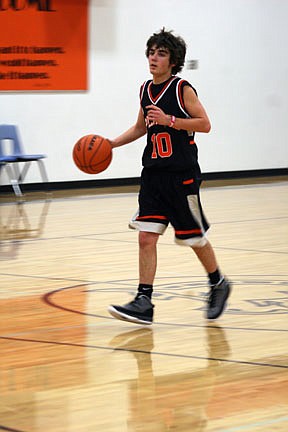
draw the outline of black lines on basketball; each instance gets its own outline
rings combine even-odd
[[[97,154],[99,150],[101,147],[102,143],[104,139],[105,138],[100,137],[96,135],[95,136],[91,141],[93,141],[94,138],[94,142],[90,144],[91,146],[91,150],[95,150],[90,158],[90,164],[93,165],[93,163],[92,163],[94,158]],[[98,145],[97,146],[95,149],[94,147],[94,143]],[[89,152],[89,148],[88,146],[88,150]],[[97,143],[96,141],[97,138]]]
[[[73,159],[76,166],[82,171],[89,174],[96,174],[101,172],[108,168],[111,162],[112,158],[112,149],[109,140],[99,135],[92,134],[81,137],[74,146],[73,151]]]

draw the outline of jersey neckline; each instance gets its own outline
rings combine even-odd
[[[148,95],[152,103],[155,104],[159,101],[171,84],[177,77],[175,76],[171,76],[170,78],[162,83],[158,84],[154,84],[152,79],[148,85]],[[155,96],[153,96],[153,92],[155,94],[154,92],[157,92]]]

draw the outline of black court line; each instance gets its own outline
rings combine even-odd
[[[265,363],[249,361],[233,360],[218,358],[202,356],[196,356],[185,354],[166,353],[164,352],[151,351],[132,349],[116,348],[86,344],[80,344],[65,342],[61,342],[21,338],[10,337],[0,336],[0,339],[5,340],[33,343],[37,343],[50,345],[65,346],[69,346],[77,348],[94,349],[108,351],[121,351],[139,353],[152,355],[157,356],[180,358],[190,359],[197,360],[207,360],[218,361],[235,364],[266,367],[275,368],[288,369],[288,365],[284,365]]]
[[[67,239],[80,239],[85,238],[86,241],[104,242],[117,243],[133,244],[137,243],[138,239],[132,240],[110,239],[106,238],[108,237],[103,238],[99,238],[98,236],[111,235],[111,232],[107,233],[87,234],[79,235],[58,237],[44,238],[39,238],[27,239],[23,241],[19,241],[19,243],[24,244],[33,242],[50,241],[60,240]],[[228,247],[222,247],[215,245],[214,249],[233,251],[246,252],[252,252],[268,254],[281,255],[288,255],[288,252],[275,251],[267,250],[262,250],[246,248]],[[172,242],[167,242],[161,241],[158,246],[168,246],[175,247],[175,244]],[[130,231],[119,231],[112,234],[126,234]]]
[[[8,427],[6,427],[2,425],[0,425],[0,430],[11,432],[25,432],[25,431],[17,429],[13,429]]]
[[[83,195],[62,197],[53,196],[53,190],[49,198],[44,198],[32,199],[28,204],[50,201],[60,202],[69,201],[93,200],[97,199],[114,198],[118,196],[123,197],[129,197],[132,195],[138,196],[139,191],[123,192],[117,191],[109,193],[90,193],[83,193]],[[269,182],[257,183],[249,183],[226,185],[217,186],[209,185],[209,180],[204,180],[200,189],[201,194],[209,192],[210,193],[216,190],[220,190],[243,189],[249,189],[276,188],[283,187],[287,186],[287,181],[283,179],[284,180],[277,180]],[[15,202],[0,202],[0,206],[5,205],[13,205]],[[140,183],[135,185],[124,185],[124,187],[131,186],[140,188]],[[121,188],[121,186],[116,186],[116,188]],[[103,189],[107,188],[103,185]],[[89,190],[88,186],[85,190]],[[140,176],[139,179],[140,182]]]
[[[231,251],[250,252],[264,253],[273,254],[288,255],[288,252],[275,251],[265,250],[251,249],[232,247],[220,247],[216,245],[217,246],[213,246],[214,249],[218,249]],[[136,242],[137,241],[127,240],[112,239],[104,238],[92,238],[87,234],[85,238],[86,241],[93,241],[121,243],[126,243],[135,244]],[[173,246],[174,248],[174,243],[166,243],[162,241],[158,244],[159,248],[161,246]]]
[[[114,285],[120,285],[129,287],[132,286],[135,290],[135,283],[136,279],[134,278],[122,280],[106,280],[102,281],[73,278],[52,276],[45,276],[28,274],[10,273],[0,272],[0,276],[8,276],[18,278],[24,278],[37,279],[51,281],[57,281],[74,282],[88,286],[93,285],[105,284]],[[288,285],[288,280],[283,278],[288,278],[288,275],[284,274],[271,274],[267,275],[263,274],[231,274],[230,277],[234,286],[241,285],[244,278],[252,278],[252,280],[247,283],[255,283],[254,279],[259,277],[263,278],[267,278],[267,281],[261,280],[257,282],[260,285],[267,284],[271,278],[281,278],[275,281],[283,284],[284,285]],[[159,288],[163,287],[163,283],[160,282],[166,279],[170,280],[172,279],[176,281],[178,279],[189,278],[190,282],[197,285],[189,286],[189,290],[199,288],[203,288],[203,281],[198,280],[202,278],[206,282],[206,276],[180,275],[178,276],[168,276],[159,278],[159,282],[155,284],[155,288]],[[51,294],[60,290],[64,290],[76,288],[77,285],[63,287],[46,294]],[[98,289],[96,288],[92,291],[102,291],[103,289]],[[240,283],[236,280],[240,277]],[[105,288],[105,291],[109,291],[109,288]],[[177,283],[183,283],[181,280]],[[276,283],[272,283],[273,287]],[[121,287],[120,291],[124,289]]]
[[[109,320],[115,320],[115,318],[108,316],[94,314],[80,311],[68,308],[60,305],[54,302],[51,299],[55,293],[61,292],[65,290],[71,290],[69,289],[79,288],[79,284],[75,286],[59,288],[59,289],[49,292],[42,297],[43,302],[52,307],[68,312],[75,313],[81,315],[87,316]],[[222,329],[229,330],[247,331],[268,332],[288,332],[288,329],[280,329],[262,328],[264,327],[258,328],[254,328],[226,326],[221,326]],[[155,324],[159,325],[176,327],[181,328],[207,328],[212,327],[217,328],[217,325],[211,325],[203,324],[205,325],[189,324],[177,323],[171,322],[155,322]],[[83,284],[83,288],[87,287]]]
[[[43,241],[63,239],[80,238],[88,236],[110,235],[113,234],[121,234],[128,233],[126,232],[132,233],[131,229],[127,229],[114,232],[113,231],[97,233],[82,234],[66,236],[48,237],[44,237],[31,239],[27,239],[27,241]],[[276,217],[268,217],[249,219],[232,220],[218,221],[219,222],[215,221],[210,226],[225,224],[225,225],[230,224],[235,224],[251,222],[255,222],[257,223],[261,221],[263,222],[267,221],[280,220],[284,220],[288,219],[288,216],[280,216]],[[172,229],[174,228],[170,225],[169,224],[168,229]]]
[[[235,248],[229,247],[215,246],[214,249],[218,249],[232,251],[250,252],[264,253],[273,254],[288,255],[288,252],[275,251],[265,250],[251,249]]]
[[[101,315],[84,312],[62,306],[55,303],[50,299],[54,294],[66,290],[71,290],[83,286],[83,288],[93,285],[101,284],[118,285],[120,282],[123,286],[124,284],[123,280],[103,281],[90,281],[78,279],[41,276],[4,273],[0,273],[0,275],[36,279],[54,281],[76,282],[77,285],[63,287],[49,292],[42,296],[42,301],[49,306],[68,312],[107,320],[114,320],[114,318],[105,315]],[[269,332],[288,332],[288,329],[257,328],[253,328],[228,326],[221,326],[222,328],[232,330],[246,331]],[[166,326],[172,326],[180,328],[182,327],[191,328],[204,328],[211,327],[211,325],[203,325],[163,322],[155,322],[155,324]],[[242,277],[240,278],[249,277],[279,277],[284,278],[288,275],[248,275],[231,275],[231,277]],[[135,278],[125,280],[125,285],[134,289],[135,287]],[[97,292],[101,292],[103,289],[94,288],[93,291]],[[170,277],[160,279],[172,279]],[[175,279],[183,277],[184,276],[180,276]],[[190,277],[193,281],[193,276]],[[123,287],[119,290],[122,291]],[[197,278],[201,278],[198,275]],[[190,289],[194,289],[191,286]],[[194,287],[195,289],[200,287]],[[107,292],[109,289],[105,289]]]
[[[234,220],[236,221],[232,220],[225,221],[213,222],[212,221],[211,226],[225,224],[225,225],[230,224],[239,223],[256,222],[263,221],[263,222],[271,220],[284,220],[288,218],[288,216],[278,216],[280,217],[276,217],[258,218],[252,219]]]
[[[88,284],[111,283],[123,283],[123,280],[103,281],[88,280],[78,279],[63,277],[43,276],[39,275],[12,273],[0,272],[0,275],[7,276],[42,279],[47,280],[60,280],[85,282]],[[242,279],[246,277],[255,278],[259,277],[268,278],[272,278],[276,277],[281,278],[278,282],[288,282],[287,279],[283,280],[283,278],[288,278],[288,274],[248,274],[230,274],[231,278],[240,278]],[[184,277],[193,279],[200,279],[207,280],[206,276],[196,276],[192,275],[186,275],[172,276],[162,277],[158,279],[180,279]],[[130,279],[125,279],[126,282],[135,282],[136,278],[132,278]],[[155,286],[161,286],[159,282],[159,284],[155,284]],[[65,287],[66,289],[70,287]]]

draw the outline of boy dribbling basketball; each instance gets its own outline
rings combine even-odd
[[[174,227],[176,243],[191,247],[207,272],[210,288],[206,315],[208,319],[216,319],[223,313],[230,291],[230,285],[220,272],[213,249],[205,234],[209,227],[202,209],[199,192],[200,182],[200,168],[198,162],[197,147],[195,143],[195,132],[209,133],[210,129],[210,122],[204,108],[198,99],[196,91],[189,82],[177,76],[184,64],[186,52],[186,44],[182,38],[162,29],[159,33],[154,33],[147,42],[146,53],[152,78],[143,84],[140,93],[140,101],[141,105],[136,122],[133,126],[111,142],[112,149],[127,144],[147,134],[147,143],[142,157],[143,169],[141,175],[141,186],[139,196],[139,211],[130,223],[130,228],[139,230],[139,286],[135,299],[123,306],[111,305],[108,309],[111,315],[119,319],[141,324],[152,324],[154,308],[152,301],[153,286],[157,264],[157,243],[159,236],[164,233],[169,223]]]

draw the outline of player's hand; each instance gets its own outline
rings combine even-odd
[[[112,150],[113,150],[113,148],[117,147],[117,145],[114,140],[108,139],[107,137],[107,141],[108,140]]]
[[[158,107],[154,105],[150,105],[146,106],[147,111],[147,115],[146,120],[148,121],[149,125],[149,126],[157,124],[165,126],[169,126],[169,125],[171,121],[171,116],[164,113],[164,111]]]

